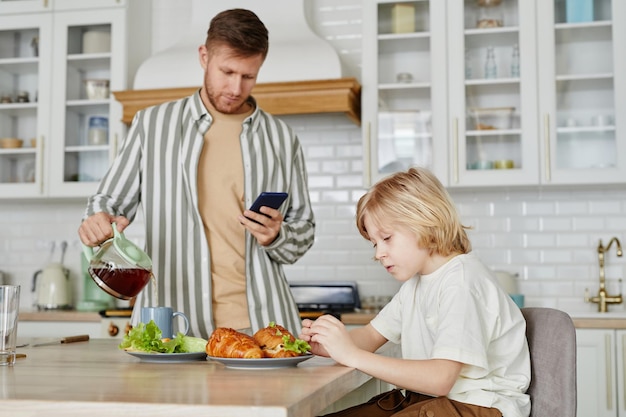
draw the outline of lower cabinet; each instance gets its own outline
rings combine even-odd
[[[626,362],[626,330],[604,329],[577,329],[577,417],[626,417],[626,384],[624,380],[626,374],[625,370]]]
[[[33,337],[42,338],[57,338],[87,334],[92,338],[98,338],[102,337],[102,326],[100,321],[94,322],[81,322],[59,321],[20,321],[18,325],[18,338],[29,338]]]

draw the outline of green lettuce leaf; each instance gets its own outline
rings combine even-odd
[[[276,332],[278,336],[282,335],[283,345],[283,349],[288,351],[292,351],[298,354],[303,354],[309,352],[311,349],[310,345],[305,341],[301,339],[296,338],[293,342],[288,334],[283,334],[277,327]],[[273,321],[271,321],[268,326],[268,327],[272,328],[276,327],[276,323]]]
[[[291,341],[289,335],[283,335],[283,349],[289,351],[293,351],[299,354],[303,354],[309,352],[311,349],[310,345],[305,341],[301,339],[297,339],[297,338],[293,341]]]
[[[175,338],[171,339],[162,338],[162,332],[152,319],[148,324],[139,323],[128,332],[124,337],[121,343],[118,347],[123,350],[162,353],[181,353],[204,352],[207,340],[200,338],[190,336],[186,336],[179,332]]]

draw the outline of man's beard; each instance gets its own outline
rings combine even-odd
[[[221,113],[226,114],[235,114],[246,104],[246,100],[243,100],[239,106],[235,108],[225,108],[217,103],[219,102],[214,98],[215,96],[212,92],[211,90],[207,89],[207,96],[209,101],[213,107],[214,108]]]

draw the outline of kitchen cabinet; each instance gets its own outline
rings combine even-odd
[[[43,169],[43,140],[48,137],[50,118],[50,106],[40,104],[50,102],[52,81],[51,74],[52,47],[51,36],[52,19],[50,14],[34,14],[15,16],[0,16],[0,138],[14,137],[23,139],[23,147],[12,149],[0,148],[0,188],[2,197],[14,196],[37,195],[41,193]],[[29,102],[14,102],[14,96],[25,93],[29,93]],[[36,50],[37,39],[39,47],[38,54]]]
[[[614,417],[626,416],[626,383],[625,379],[626,330],[602,329],[577,329],[577,384],[578,388],[577,413],[578,417]]]
[[[446,125],[447,90],[446,61],[445,2],[440,0],[396,1],[364,1],[363,12],[362,120],[364,147],[364,181],[368,185],[386,175],[415,165],[428,167],[443,180],[446,174],[447,160]]]
[[[538,20],[539,101],[541,156],[542,161],[541,182],[574,184],[600,182],[605,183],[623,183],[626,176],[626,85],[626,51],[619,39],[626,39],[626,2],[617,0],[595,0],[589,21],[568,23],[566,17],[566,1],[549,2],[551,7],[542,7]]]
[[[79,322],[57,321],[20,321],[18,331],[19,338],[28,338],[32,337],[41,338],[54,338],[86,334],[93,338],[103,338],[102,326],[100,321],[96,322]]]
[[[535,23],[536,5],[534,1],[503,1],[497,6],[480,6],[481,1],[450,0],[448,10],[448,54],[449,93],[448,106],[449,133],[448,137],[450,153],[448,172],[450,186],[470,186],[538,184],[537,104],[536,58],[535,49],[537,32]]]
[[[601,183],[622,183],[626,175],[626,102],[617,98],[626,95],[626,51],[613,40],[626,38],[626,23],[613,17],[626,15],[626,3],[608,0],[594,0],[593,16],[589,22],[567,22],[567,1],[561,0],[548,2],[520,1],[451,0],[439,2],[420,0],[403,2],[374,0],[364,4],[362,99],[365,181],[368,185],[384,175],[416,165],[431,168],[446,186],[457,187]],[[408,24],[400,17],[413,15]]]
[[[121,122],[121,107],[110,94],[87,96],[86,80],[108,80],[108,91],[123,89],[126,85],[126,36],[127,10],[124,2],[104,0],[85,6],[83,1],[55,0],[48,12],[8,15],[0,17],[0,36],[2,40],[0,48],[0,93],[10,97],[0,104],[0,137],[16,137],[23,140],[23,147],[14,149],[0,149],[0,192],[3,197],[83,197],[93,193],[117,151],[117,144],[123,133],[124,126]],[[88,141],[94,120],[98,120],[98,141]],[[29,103],[17,102],[16,97],[22,92],[29,93]],[[28,1],[14,1],[27,7]]]

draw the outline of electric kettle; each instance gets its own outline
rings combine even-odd
[[[70,309],[70,291],[69,270],[59,263],[51,263],[41,270],[36,271],[33,277],[32,290],[35,294],[35,306],[40,310]]]
[[[83,250],[86,258],[89,263],[88,270],[91,277],[100,288],[109,294],[119,299],[126,300],[133,298],[145,287],[152,277],[152,262],[148,255],[125,237],[123,233],[118,231],[115,223],[112,224],[114,237],[102,243],[98,250],[83,244]]]

